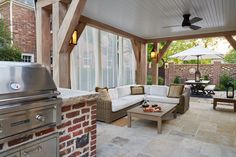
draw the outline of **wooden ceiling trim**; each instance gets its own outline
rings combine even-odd
[[[121,36],[136,40],[137,40],[143,43],[146,43],[146,40],[130,33],[124,31],[109,25],[103,23],[87,17],[85,16],[81,16],[80,21],[81,22],[87,23],[87,25],[100,29],[106,31],[117,34]]]
[[[179,36],[168,37],[160,38],[151,39],[147,39],[145,40],[149,43],[156,42],[167,41],[182,40],[194,39],[201,38],[217,37],[229,36],[229,35],[233,36],[231,35],[236,35],[236,30],[231,31],[217,32],[208,33],[200,34],[189,35]]]

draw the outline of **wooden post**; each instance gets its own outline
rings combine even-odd
[[[136,83],[139,84],[146,84],[147,70],[147,59],[146,55],[147,57],[146,48],[146,44],[143,43],[137,40],[133,39],[131,39],[131,41],[133,48],[135,56],[136,62]]]
[[[158,57],[157,59],[153,59],[152,62],[152,68],[151,66],[152,72],[152,84],[154,85],[158,84],[158,80],[157,82],[158,76]],[[159,49],[159,44],[155,42],[156,43],[153,43],[154,48],[155,52],[156,52],[158,53]]]
[[[51,54],[50,54],[52,42],[51,43],[50,25],[50,12],[44,8],[40,7],[37,7],[36,12],[37,13],[36,18],[36,25],[37,47],[37,62],[44,65],[49,71],[50,73],[51,69]]]

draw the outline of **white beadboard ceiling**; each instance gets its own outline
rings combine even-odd
[[[213,32],[224,31],[236,30],[236,0],[87,0],[87,1],[83,15],[98,21],[112,26],[133,34],[146,39],[158,38],[165,37],[196,34]],[[203,18],[203,20],[195,24],[202,27],[202,29],[196,31],[182,28],[183,27],[163,28],[163,26],[176,25],[181,25],[183,19],[182,16],[185,13],[190,13],[191,15],[190,19],[196,16]]]

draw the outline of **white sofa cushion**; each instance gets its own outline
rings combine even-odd
[[[161,96],[162,96],[166,97],[168,92],[169,87],[168,86],[156,85],[152,85],[150,89],[150,95]]]
[[[125,86],[123,86],[117,87],[118,94],[118,98],[119,98],[130,95],[131,94],[131,90],[129,85]]]
[[[179,102],[179,98],[170,98],[162,96],[147,95],[146,98],[148,100],[152,102],[168,103],[178,104]]]
[[[133,105],[137,103],[142,101],[144,97],[144,95],[128,95],[130,96],[126,96],[115,100],[112,100],[112,112],[115,112],[123,109]]]
[[[151,95],[150,94],[151,85],[144,85],[144,90],[145,94]]]
[[[111,100],[115,100],[118,99],[118,93],[117,88],[111,88],[113,89],[109,89],[108,92],[111,99]]]

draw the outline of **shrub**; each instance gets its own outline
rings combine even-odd
[[[181,77],[179,76],[175,76],[174,83],[176,84],[180,84],[181,82]]]
[[[0,61],[21,61],[22,59],[21,60],[21,55],[20,50],[14,47],[7,47],[9,46],[0,48]]]
[[[152,85],[152,76],[151,75],[147,75],[147,85]]]
[[[164,78],[160,77],[158,77],[158,85],[164,85]]]
[[[230,82],[231,81],[234,85],[235,88],[236,86],[236,80],[231,76],[227,74],[223,74],[220,76],[220,80],[219,84],[218,84],[216,89],[219,90],[226,90],[226,87],[229,81]]]
[[[208,75],[204,75],[206,76],[203,76],[203,80],[209,80],[209,76]]]

